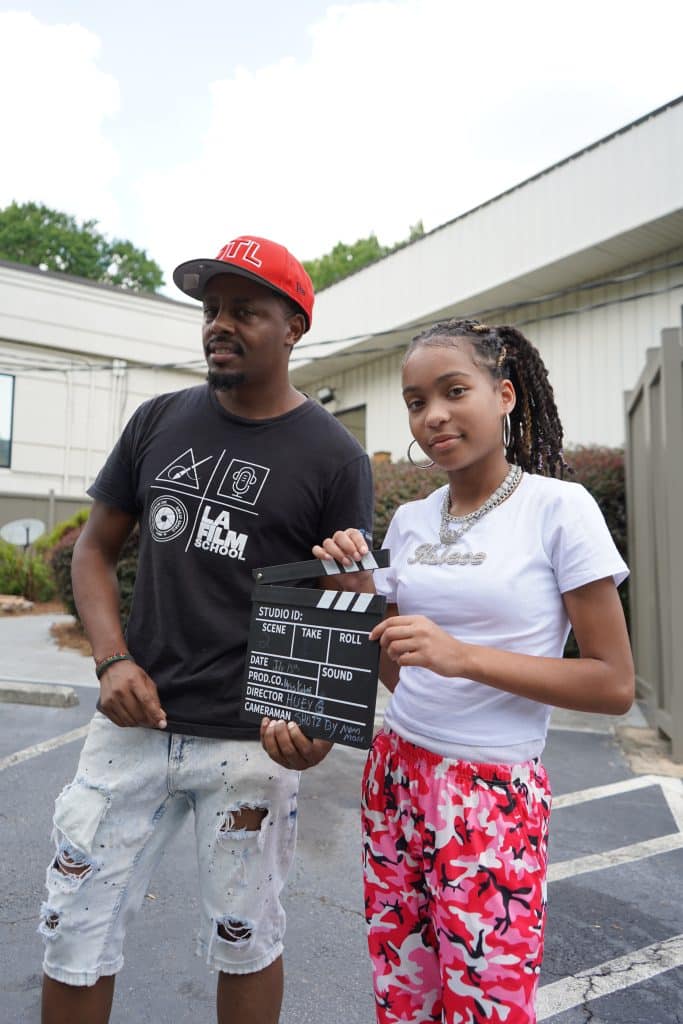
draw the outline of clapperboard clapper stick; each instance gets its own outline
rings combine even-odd
[[[387,601],[381,596],[364,593],[279,586],[274,584],[388,567],[389,551],[379,550],[368,553],[360,562],[347,566],[332,560],[311,560],[256,569],[245,673],[242,690],[241,719],[258,723],[264,717],[295,721],[309,738],[322,738],[349,746],[367,749],[372,741],[379,665],[379,644],[368,640],[369,633],[384,616]]]

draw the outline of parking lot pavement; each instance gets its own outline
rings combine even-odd
[[[552,731],[545,758],[554,787],[549,884],[549,921],[538,1006],[538,1020],[556,1024],[679,1024],[683,1021],[683,781],[679,777],[632,774],[611,734]]]
[[[545,756],[554,790],[546,956],[541,979],[538,1020],[554,1024],[683,1024],[683,783],[676,777],[632,773],[606,722],[560,715],[555,716]],[[281,1024],[371,1024],[374,1017],[364,939],[358,825],[358,793],[364,753],[338,747],[320,766],[302,776],[298,855],[286,892],[288,931],[286,958],[287,989]],[[42,898],[45,868],[52,851],[49,834],[54,796],[74,773],[82,737],[97,694],[91,687],[77,687],[80,704],[62,709],[13,705],[0,706],[0,808],[5,862],[0,907],[0,1019],[8,1024],[38,1024],[41,942],[36,933],[37,911]],[[191,1024],[214,1020],[213,981],[193,954],[193,934],[197,919],[193,834],[189,820],[180,830],[153,877],[140,914],[130,929],[125,966],[118,980],[112,1024]]]
[[[71,615],[37,615],[15,616],[0,616],[0,650],[2,654],[0,661],[0,686],[5,682],[41,683],[46,682],[92,687],[97,690],[98,685],[93,670],[93,661],[76,651],[65,649],[60,650],[50,634],[50,628],[53,623],[73,622]]]

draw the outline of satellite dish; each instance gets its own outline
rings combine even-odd
[[[46,527],[42,521],[37,519],[26,518],[16,520],[6,524],[0,528],[0,537],[11,544],[27,547],[42,535],[45,531]]]

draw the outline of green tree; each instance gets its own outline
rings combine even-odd
[[[129,290],[154,292],[163,285],[163,275],[160,267],[142,250],[137,249],[130,241],[118,239],[109,240],[97,230],[97,221],[89,220],[79,223],[70,215],[33,202],[21,204],[14,202],[0,212],[0,259],[82,277],[99,282],[116,285]]]
[[[388,247],[381,245],[374,233],[351,244],[338,242],[330,252],[316,259],[304,262],[304,266],[311,277],[316,291],[329,286],[398,249],[423,236],[425,231],[421,220],[411,227],[408,238]]]
[[[311,277],[316,290],[324,288],[340,280],[385,255],[389,250],[380,244],[374,233],[365,238],[362,238],[351,244],[338,242],[330,252],[318,258],[304,263],[306,269]]]

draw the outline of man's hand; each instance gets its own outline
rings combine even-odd
[[[286,768],[299,771],[312,767],[322,761],[334,744],[321,739],[312,740],[305,736],[295,722],[262,718],[260,733],[262,746],[275,762]]]
[[[122,727],[147,726],[152,728],[165,729],[167,724],[165,713],[160,705],[156,685],[143,669],[134,662],[127,660],[116,662],[107,668],[100,681],[100,709],[115,725]]]

